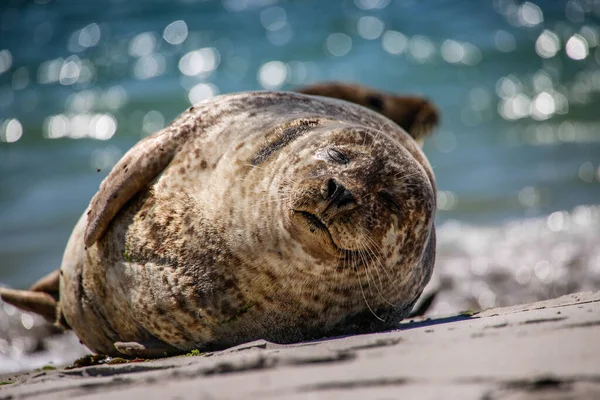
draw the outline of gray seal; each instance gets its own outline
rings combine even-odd
[[[69,239],[60,270],[39,281],[28,291],[1,289],[2,299],[25,309],[34,311],[65,328],[71,328],[88,348],[99,353],[116,356],[149,357],[177,354],[193,349],[214,350],[258,339],[286,343],[326,336],[379,330],[393,327],[409,312],[431,276],[435,257],[435,230],[436,188],[432,170],[417,141],[438,122],[435,108],[422,99],[405,98],[354,85],[328,84],[300,89],[311,95],[289,92],[250,92],[218,96],[190,108],[164,129],[144,139],[129,150],[106,177]]]

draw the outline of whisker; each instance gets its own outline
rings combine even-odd
[[[385,274],[387,278],[390,282],[394,283],[396,280],[389,275],[388,269],[385,265],[381,260],[382,256],[382,250],[378,243],[369,235],[368,231],[363,228],[362,233],[363,237],[368,241],[365,242],[366,246],[366,250],[370,252],[375,260],[376,264],[375,268],[381,267]],[[385,302],[393,306],[397,306],[398,305],[390,302],[382,296]],[[374,251],[371,246],[375,247]]]
[[[368,231],[364,228],[362,229],[362,233],[366,239],[368,239],[375,247],[379,252],[382,252],[382,248],[380,247],[378,243],[375,242],[373,238],[369,235]]]
[[[393,176],[393,178],[398,179],[402,178],[403,179],[409,178],[413,176],[418,175],[422,172],[421,171],[417,171],[412,173],[402,175],[404,174],[402,172]]]
[[[382,265],[380,257],[376,254],[378,253],[372,249],[369,243],[365,243],[366,245],[366,249],[365,249],[372,258],[383,270],[387,277],[390,281],[392,280],[387,270],[383,264]],[[372,240],[371,238],[367,236],[366,238]]]
[[[372,309],[369,304],[363,289],[362,280],[360,279],[360,275],[355,265],[353,267],[359,282],[359,286],[364,300],[367,307],[372,314],[379,320],[383,322],[385,321],[377,315]],[[354,253],[355,249],[351,247],[351,251],[353,251],[353,261],[354,259]]]
[[[369,150],[372,150],[375,144],[375,139],[377,139],[377,138],[382,131],[383,129],[387,124],[392,122],[391,120],[387,120],[387,121],[383,123],[377,131],[375,135],[373,140],[372,145]]]
[[[386,303],[394,307],[398,306],[397,305],[392,303],[386,299],[382,291],[384,288],[382,280],[381,282],[381,277],[379,273],[379,268],[378,270],[377,264],[373,264],[373,266],[378,276],[379,282],[380,280],[381,290],[379,288],[375,285],[378,293],[382,300]],[[367,255],[368,257],[368,252]]]
[[[373,293],[370,282],[369,265],[364,256],[362,249],[358,248],[355,250],[358,252],[358,256],[364,267],[366,273],[367,279],[367,281],[371,295],[373,295]],[[375,286],[375,281],[374,284]]]

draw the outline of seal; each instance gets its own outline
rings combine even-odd
[[[364,332],[394,327],[410,310],[430,278],[435,260],[435,229],[436,189],[433,171],[416,141],[437,122],[437,113],[430,103],[361,87],[335,83],[300,89],[311,95],[289,92],[250,92],[218,96],[191,107],[166,128],[140,141],[122,157],[105,179],[69,238],[60,270],[39,281],[28,291],[0,289],[3,300],[40,314],[60,326],[73,329],[82,342],[94,352],[115,356],[152,357],[176,354],[196,349],[213,350],[257,339],[288,343],[331,335]],[[406,126],[405,130],[383,114]]]

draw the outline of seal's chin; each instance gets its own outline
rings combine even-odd
[[[324,251],[328,255],[340,259],[347,259],[352,257],[355,253],[355,251],[343,248],[335,241],[328,227],[317,215],[307,211],[293,210],[293,215],[301,220],[300,223],[305,226],[304,230],[307,234],[311,233],[308,239],[309,244],[308,246],[311,253],[318,253],[315,255],[322,255]]]

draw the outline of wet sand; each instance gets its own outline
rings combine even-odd
[[[284,346],[262,341],[253,342],[220,352],[202,355],[174,357],[150,361],[113,365],[101,365],[72,369],[40,370],[1,376],[0,399],[85,397],[91,399],[107,397],[157,399],[217,398],[222,399],[253,398],[303,399],[308,398],[372,398],[525,399],[600,398],[600,292],[585,292],[519,306],[492,309],[474,314],[459,314],[443,318],[403,321],[400,329],[382,333],[327,339]]]

